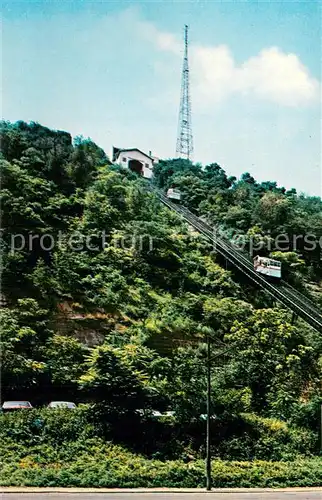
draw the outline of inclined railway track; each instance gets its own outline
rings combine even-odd
[[[170,209],[178,213],[187,223],[193,227],[214,245],[214,250],[243,273],[260,287],[265,290],[278,301],[291,310],[295,315],[300,317],[316,330],[322,333],[322,313],[312,301],[304,295],[284,281],[282,280],[278,283],[274,283],[268,280],[265,276],[260,274],[255,271],[251,260],[241,251],[235,247],[230,241],[215,235],[212,227],[204,221],[191,212],[185,207],[176,204],[170,201],[162,192],[154,189],[161,202]]]

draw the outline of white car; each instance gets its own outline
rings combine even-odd
[[[175,412],[173,411],[159,412],[161,411],[153,410],[152,411],[141,409],[137,409],[136,412],[141,415],[139,416],[144,416],[146,412],[148,414],[155,418],[167,417],[171,417],[175,416]]]
[[[28,401],[5,401],[2,406],[2,410],[7,411],[12,411],[22,409],[32,409],[32,406],[30,402]]]
[[[53,401],[49,403],[48,408],[65,408],[74,409],[76,408],[76,404],[72,402],[60,401]]]

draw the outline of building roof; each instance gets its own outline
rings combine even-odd
[[[141,150],[137,148],[128,148],[122,149],[113,147],[113,160],[116,160],[121,153],[124,153],[132,151],[137,151],[146,157],[152,160],[153,162],[154,158],[149,155],[145,153]]]

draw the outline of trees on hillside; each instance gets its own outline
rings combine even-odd
[[[91,399],[123,413],[145,405],[150,408],[174,409],[185,424],[205,411],[205,328],[212,331],[212,348],[215,359],[212,374],[212,407],[224,426],[242,412],[255,412],[259,416],[276,415],[290,420],[293,409],[305,421],[304,401],[319,397],[321,344],[311,329],[301,324],[291,325],[288,313],[279,309],[265,309],[265,301],[259,293],[254,301],[254,291],[234,281],[232,273],[222,268],[206,242],[198,235],[190,231],[177,215],[161,207],[157,199],[145,190],[144,181],[132,173],[110,165],[103,151],[90,140],[79,138],[73,143],[69,134],[50,130],[37,124],[2,124],[4,146],[2,154],[3,261],[2,294],[7,306],[2,311],[2,376],[6,395],[12,397],[19,391],[25,391],[42,404],[55,395],[67,394]],[[258,184],[250,174],[245,174],[239,181],[229,176],[215,162],[203,168],[188,161],[179,159],[160,162],[155,168],[155,179],[160,187],[178,186],[183,193],[184,202],[195,211],[249,239],[256,234],[268,253],[270,240],[279,230],[291,235],[298,229],[320,231],[321,201],[278,188],[275,183]],[[320,271],[319,258],[303,251],[303,257],[294,252],[278,255],[292,271],[307,273],[307,264]]]
[[[178,187],[182,193],[183,203],[196,213],[207,218],[209,222],[244,236],[250,235],[255,230],[260,232],[267,241],[271,241],[270,245],[264,244],[260,250],[267,255],[273,251],[283,251],[296,252],[300,258],[304,259],[305,265],[297,270],[297,274],[310,279],[322,279],[321,254],[322,220],[322,203],[321,198],[298,195],[295,189],[287,190],[283,187],[278,187],[276,182],[269,181],[258,183],[250,173],[244,173],[238,181],[235,177],[228,177],[223,169],[218,164],[213,163],[202,168],[199,164],[194,165],[190,162],[177,159],[161,161],[155,170],[155,183],[162,188],[173,186]]]

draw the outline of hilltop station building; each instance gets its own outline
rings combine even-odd
[[[128,168],[134,172],[148,179],[152,178],[153,174],[153,168],[154,164],[158,163],[158,158],[152,156],[151,151],[149,151],[149,154],[145,153],[137,148],[127,148],[125,149],[117,148],[113,146],[112,151],[112,163],[117,164],[125,168]]]

